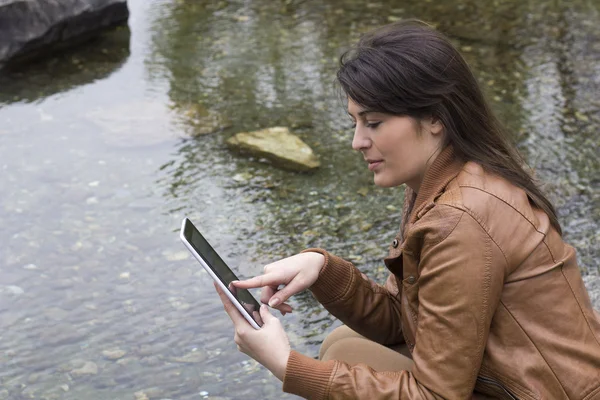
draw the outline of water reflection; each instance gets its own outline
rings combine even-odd
[[[130,30],[127,26],[121,26],[104,32],[92,41],[85,44],[69,50],[62,51],[50,57],[23,65],[15,65],[0,71],[0,105],[22,101],[31,102],[105,78],[119,69],[125,62],[129,56]]]
[[[598,96],[599,82],[597,73],[600,68],[598,56],[600,33],[593,22],[598,14],[598,4],[580,3],[560,3],[553,9],[546,10],[545,19],[532,17],[532,23],[523,34],[539,33],[523,48],[522,58],[528,70],[524,84],[527,90],[522,102],[528,116],[523,128],[529,133],[525,136],[524,147],[530,163],[535,167],[540,178],[547,183],[547,190],[556,203],[564,228],[566,239],[577,248],[579,258],[584,272],[598,273],[600,253],[598,246],[597,225],[600,216],[599,189],[597,174],[600,166],[597,155],[599,150],[598,124],[600,120],[600,102]]]
[[[590,170],[599,170],[593,154],[581,154],[583,131],[569,143],[557,143],[555,139],[587,118],[576,97],[588,98],[597,92],[589,85],[576,85],[580,80],[588,81],[597,61],[585,53],[597,54],[589,43],[596,43],[591,14],[597,13],[598,2],[572,2],[568,4],[497,2],[493,4],[481,3],[373,2],[333,1],[323,5],[312,2],[222,3],[212,6],[181,2],[163,5],[163,13],[155,22],[156,31],[165,33],[154,38],[153,71],[161,70],[170,82],[169,95],[174,102],[197,101],[226,115],[232,125],[220,134],[225,137],[236,131],[283,124],[300,127],[297,132],[327,160],[321,172],[311,179],[284,175],[279,171],[234,158],[221,145],[222,139],[211,139],[210,157],[203,145],[196,145],[197,157],[219,164],[232,161],[237,167],[229,172],[239,177],[249,176],[244,191],[266,203],[252,207],[260,226],[248,229],[270,229],[264,236],[285,237],[284,244],[304,245],[312,242],[295,239],[299,232],[319,232],[319,241],[335,248],[351,241],[355,232],[346,234],[339,228],[340,216],[329,217],[335,227],[322,229],[321,217],[337,203],[335,195],[347,199],[370,182],[357,170],[357,158],[348,150],[349,138],[342,106],[335,97],[332,82],[339,52],[356,38],[359,33],[398,18],[415,17],[431,21],[453,38],[471,63],[497,111],[511,129],[532,166],[545,181],[560,182],[561,189],[549,188],[550,195],[558,205],[565,220],[567,239],[584,236],[583,265],[597,269],[598,257],[591,243],[596,239],[589,226],[577,228],[570,223],[569,216],[582,207],[573,205],[586,201],[586,213],[597,214],[597,203],[585,199],[581,190],[595,196]],[[369,200],[358,198],[357,220],[367,221],[374,216],[389,213],[382,207],[373,209],[366,205]],[[302,221],[312,221],[306,224],[292,222],[299,211],[290,206],[294,203],[314,205],[303,213]],[[266,239],[264,247],[257,240],[258,248],[270,255],[279,240]],[[177,186],[189,184],[181,176],[195,167],[180,163]],[[305,194],[313,190],[318,192],[319,200],[311,203],[310,197],[291,193],[297,191]],[[263,189],[285,183],[285,196],[278,197],[279,190]],[[579,193],[572,202],[565,198],[565,192],[572,191]],[[384,202],[398,204],[399,199],[392,194]],[[569,183],[565,176],[587,175]],[[380,229],[374,237],[381,238],[390,233]],[[589,62],[575,64],[573,60],[582,58]],[[268,224],[278,220],[277,228]],[[458,14],[462,18],[446,18]]]

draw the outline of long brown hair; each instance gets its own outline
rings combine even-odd
[[[385,26],[362,36],[357,45],[341,56],[337,78],[346,96],[367,109],[395,115],[410,116],[417,119],[432,117],[439,120],[445,128],[447,144],[452,144],[457,155],[465,161],[474,161],[485,169],[502,177],[525,191],[534,205],[547,214],[553,227],[562,235],[562,231],[554,207],[538,187],[531,176],[524,168],[525,162],[511,141],[504,127],[496,118],[484,96],[475,77],[463,57],[444,35],[422,22],[413,20],[399,22]]]

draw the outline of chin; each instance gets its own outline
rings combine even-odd
[[[386,179],[386,177],[375,174],[374,177],[374,184],[379,187],[384,188],[389,188],[398,186],[402,185],[405,181],[399,181],[396,179]]]
[[[376,177],[374,177],[374,184],[379,187],[384,188],[388,188],[396,186],[399,186],[393,182],[383,179],[379,179]]]

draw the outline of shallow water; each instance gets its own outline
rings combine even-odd
[[[338,55],[363,32],[399,18],[415,17],[430,21],[452,37],[473,66],[495,109],[514,132],[517,142],[557,206],[567,241],[575,246],[595,303],[600,308],[600,233],[600,134],[600,1],[401,1],[380,2],[344,1],[151,1],[133,0],[129,27],[110,32],[97,42],[34,65],[0,75],[0,273],[0,399],[143,399],[255,398],[282,399],[278,380],[234,349],[230,324],[206,276],[180,243],[177,233],[181,219],[187,214],[242,278],[258,274],[264,264],[311,246],[324,247],[355,262],[364,271],[382,281],[385,274],[381,260],[399,224],[402,192],[376,188],[360,157],[350,149],[351,128],[333,81]],[[229,152],[223,142],[235,132],[279,125],[289,126],[321,156],[322,168],[315,174],[294,174]],[[314,356],[326,332],[337,323],[306,294],[293,300],[296,312],[282,319],[294,348]]]

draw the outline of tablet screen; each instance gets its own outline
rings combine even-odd
[[[235,280],[238,280],[237,276],[231,270],[190,221],[186,220],[184,231],[185,237],[196,251],[205,261],[221,281],[230,291],[234,296],[260,326],[262,326],[262,322],[258,313],[260,305],[248,290],[233,287],[230,283]]]

